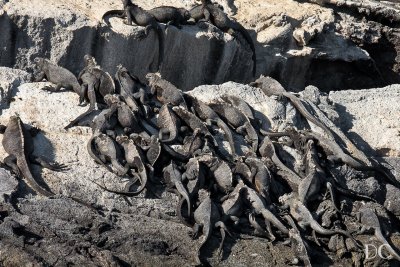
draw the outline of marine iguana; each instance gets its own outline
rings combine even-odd
[[[171,6],[161,6],[146,11],[154,17],[160,23],[166,23],[166,29],[169,25],[173,25],[179,29],[181,29],[181,25],[187,24],[187,21],[191,18],[190,13],[189,11],[183,8],[178,8]]]
[[[178,138],[178,134],[180,127],[180,121],[172,110],[170,104],[164,104],[159,111],[159,114],[157,118],[157,125],[159,128],[159,138],[161,142],[168,144],[173,142]],[[163,139],[164,135],[166,135],[169,137],[167,139]]]
[[[358,248],[363,248],[352,235],[348,232],[341,229],[334,229],[332,230],[323,228],[313,217],[311,213],[298,199],[296,193],[292,192],[293,193],[283,195],[279,199],[279,201],[288,207],[290,211],[291,216],[295,219],[300,227],[305,230],[308,227],[312,228],[315,232],[324,235],[332,235],[339,234],[350,238],[353,242]]]
[[[130,73],[126,68],[119,65],[117,71],[115,75],[116,80],[119,82],[120,88],[120,94],[123,98],[126,104],[130,107],[133,112],[137,112],[142,111],[147,118],[150,114],[150,108],[148,105],[147,93],[145,89],[146,87],[138,78]],[[141,106],[137,103],[140,102]],[[143,110],[139,109],[142,107]]]
[[[163,174],[164,180],[167,184],[171,190],[174,186],[175,187],[181,196],[186,200],[188,207],[188,214],[190,217],[191,213],[191,203],[189,194],[182,182],[182,174],[178,169],[177,165],[172,161],[171,162],[168,166],[163,169]]]
[[[247,142],[251,143],[253,152],[256,152],[258,148],[258,135],[256,131],[252,125],[250,121],[240,110],[233,106],[229,104],[225,103],[212,103],[208,105],[230,125],[240,134],[244,136]]]
[[[104,96],[115,93],[115,86],[114,81],[110,75],[110,74],[102,70],[96,63],[95,58],[89,55],[84,56],[85,65],[84,69],[79,73],[78,80],[81,85],[81,90],[83,95],[89,99],[89,106],[88,110],[83,113],[76,118],[67,125],[64,129],[70,128],[76,125],[80,120],[94,111],[96,107],[96,103],[104,104]]]
[[[268,136],[265,136],[262,142],[261,143],[259,150],[260,155],[263,157],[271,159],[278,169],[278,170],[277,174],[281,176],[288,184],[291,189],[296,192],[297,192],[299,184],[301,183],[301,177],[294,172],[285,165],[282,162],[279,158],[276,152],[274,145]]]
[[[197,116],[190,112],[186,109],[179,106],[176,106],[172,107],[173,112],[193,131],[197,129],[199,129],[201,134],[202,134],[211,141],[213,146],[217,148],[218,148],[218,144],[214,137],[210,132],[206,126]]]
[[[39,57],[34,58],[34,62],[39,71],[36,76],[34,80],[35,82],[39,82],[45,79],[50,82],[56,84],[55,88],[47,86],[42,89],[52,92],[58,92],[62,87],[68,90],[72,90],[79,95],[79,106],[83,103],[85,96],[85,92],[81,88],[75,75],[68,70],[53,63],[47,59]]]
[[[267,207],[261,196],[254,190],[247,186],[244,186],[246,191],[245,192],[245,196],[247,201],[256,213],[257,214],[261,214],[266,221],[271,223],[276,227],[284,234],[288,234],[290,232],[287,228]],[[272,232],[270,234],[273,236]]]
[[[32,156],[33,148],[33,143],[32,136],[28,129],[24,125],[20,117],[18,116],[11,116],[8,124],[5,129],[2,144],[5,150],[9,155],[4,160],[5,164],[11,168],[18,175],[22,175],[25,179],[28,185],[38,193],[45,196],[52,196],[55,194],[45,189],[38,184],[31,172],[29,165],[31,162],[54,171],[63,171],[66,167],[65,165],[54,162],[49,162],[38,156]]]
[[[126,161],[128,166],[135,169],[139,175],[140,185],[138,189],[134,192],[128,192],[130,193],[134,193],[138,194],[142,192],[145,188],[147,184],[148,178],[146,167],[143,161],[144,157],[143,153],[139,147],[135,144],[133,140],[128,138],[128,136],[117,136],[115,141],[123,147]],[[135,179],[132,183],[132,185],[137,182]]]
[[[202,0],[202,5],[201,5],[190,10],[190,14],[192,18],[196,21],[201,22],[210,22],[222,31],[230,34],[234,36],[236,32],[239,32],[244,38],[249,45],[252,51],[253,68],[252,73],[255,78],[256,70],[256,56],[255,47],[252,39],[250,35],[246,29],[239,23],[229,18],[223,11],[223,10],[209,0]]]
[[[371,161],[372,166],[367,165],[364,163],[357,160],[351,156],[345,153],[338,143],[332,140],[314,132],[306,131],[299,131],[305,135],[306,140],[312,139],[315,140],[317,145],[321,147],[327,156],[328,160],[335,162],[341,162],[348,165],[353,168],[357,170],[364,171],[372,171],[377,172],[385,177],[389,181],[394,185],[399,187],[400,183],[387,169],[378,163]]]
[[[154,73],[149,73],[145,75],[148,81],[152,94],[156,94],[157,100],[163,104],[170,103],[174,106],[181,106],[187,109],[187,105],[183,96],[183,92],[172,84],[166,80],[161,78],[158,74]]]
[[[205,264],[201,256],[201,250],[205,245],[210,237],[212,233],[213,228],[217,227],[220,228],[220,232],[222,237],[221,243],[218,249],[218,254],[220,255],[224,243],[225,237],[225,232],[231,235],[225,225],[221,220],[221,215],[218,207],[210,197],[210,193],[201,188],[199,194],[200,204],[194,212],[194,216],[195,224],[193,227],[193,237],[197,238],[201,230],[202,234],[202,239],[200,245],[198,249],[196,260],[198,264]]]
[[[163,51],[164,43],[164,38],[163,31],[157,21],[155,17],[147,11],[135,4],[133,4],[131,0],[122,0],[124,10],[110,10],[103,14],[102,18],[103,22],[106,16],[113,15],[117,15],[120,17],[125,17],[126,15],[127,20],[126,25],[132,25],[132,23],[145,27],[144,31],[142,32],[142,36],[138,37],[141,39],[147,37],[148,33],[151,29],[155,30],[158,36],[159,44],[159,48],[158,71],[163,61],[163,57],[164,49]]]
[[[91,157],[98,163],[104,166],[109,170],[111,169],[105,164],[109,161],[116,170],[116,175],[122,176],[126,174],[129,170],[129,166],[122,166],[118,159],[121,157],[122,153],[117,144],[112,138],[105,134],[100,134],[92,137],[89,141],[87,145],[88,147],[88,151]],[[94,155],[91,153],[94,151]]]
[[[296,108],[306,119],[322,129],[326,134],[333,138],[334,138],[332,133],[329,128],[316,118],[312,115],[309,112],[305,107],[299,98],[292,94],[286,91],[279,82],[269,77],[265,77],[261,75],[257,80],[249,84],[250,86],[257,87],[261,89],[265,95],[270,96],[274,95],[279,97],[283,96],[289,99],[290,101]]]
[[[221,119],[215,111],[206,104],[200,100],[188,94],[183,94],[186,101],[191,108],[193,113],[194,113],[201,119],[206,122],[207,125],[210,126],[215,123],[219,128],[223,130],[225,137],[228,141],[230,146],[231,152],[232,155],[236,155],[235,145],[232,133],[230,129],[226,123]]]
[[[374,232],[374,236],[383,244],[393,257],[400,261],[400,256],[388,242],[384,236],[382,232],[378,216],[376,214],[373,210],[372,208],[367,205],[365,205],[361,207],[357,216],[362,226],[362,228],[359,232],[358,234],[363,234],[363,233],[371,230]]]

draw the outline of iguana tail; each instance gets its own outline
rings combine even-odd
[[[18,157],[17,160],[17,165],[23,175],[23,176],[26,180],[27,184],[38,193],[45,196],[49,197],[54,195],[55,194],[41,187],[35,180],[30,170],[27,162],[25,158],[26,157]]]
[[[235,23],[237,27],[237,29],[243,36],[249,45],[253,53],[252,57],[253,63],[253,71],[252,73],[254,78],[256,74],[256,53],[254,43],[250,35],[246,29],[240,24],[239,23]]]
[[[113,172],[111,168],[102,161],[96,154],[93,150],[93,142],[97,135],[93,135],[89,140],[87,144],[87,149],[90,156],[99,164],[100,164],[106,168],[109,172]]]
[[[110,24],[108,20],[105,20],[106,17],[112,15],[117,15],[119,17],[123,17],[123,16],[125,12],[124,10],[112,10],[105,12],[102,17],[102,21],[104,21],[109,27],[110,25]]]
[[[232,155],[236,155],[235,145],[233,137],[232,132],[226,123],[220,119],[218,120],[217,121],[217,126],[223,130],[226,138],[228,141],[230,145]]]
[[[164,46],[164,34],[162,29],[158,23],[156,23],[155,28],[156,32],[157,32],[159,44],[159,53],[158,66],[158,70],[160,70],[160,68],[163,62]]]

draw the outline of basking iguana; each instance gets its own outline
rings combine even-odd
[[[140,37],[141,39],[147,37],[150,29],[155,30],[158,36],[159,42],[159,55],[158,66],[161,66],[163,59],[163,53],[164,39],[163,32],[155,17],[147,11],[143,9],[137,5],[132,3],[131,0],[122,0],[124,10],[110,10],[103,14],[102,19],[103,21],[106,16],[113,15],[119,15],[120,18],[126,16],[127,20],[126,25],[132,25],[132,23],[145,27],[144,31]]]
[[[75,75],[68,70],[53,63],[47,59],[39,57],[35,57],[34,61],[39,71],[36,75],[34,81],[39,82],[45,79],[50,82],[56,84],[56,88],[50,87],[46,87],[42,89],[52,92],[56,92],[63,88],[68,90],[72,89],[76,93],[79,95],[79,104],[82,104],[85,98],[84,93],[81,88]]]
[[[279,97],[283,96],[289,99],[290,101],[296,108],[306,119],[319,127],[329,136],[333,137],[332,133],[329,128],[320,121],[315,117],[306,109],[301,100],[291,93],[286,91],[281,84],[277,81],[269,77],[260,76],[256,81],[250,83],[250,86],[258,87],[262,90],[265,95],[270,96],[274,95]]]
[[[255,78],[256,70],[256,56],[255,47],[252,39],[250,35],[246,29],[239,23],[231,19],[225,14],[221,8],[214,4],[209,0],[202,0],[202,4],[190,10],[190,14],[192,18],[196,21],[201,22],[210,22],[222,31],[233,35],[237,32],[243,35],[246,41],[249,45],[253,53],[252,59],[253,61],[253,68],[252,73]]]
[[[184,98],[182,91],[168,81],[162,78],[156,73],[149,73],[145,75],[151,89],[151,93],[156,95],[157,100],[164,104],[169,103],[175,106],[181,106],[187,109],[187,105]]]
[[[90,114],[94,111],[96,107],[96,103],[104,104],[104,96],[108,94],[113,94],[115,91],[115,86],[114,81],[110,75],[110,74],[102,70],[96,63],[95,59],[89,55],[84,56],[85,65],[84,69],[79,73],[78,80],[81,85],[81,91],[83,95],[88,98],[90,105],[87,111],[80,115],[68,124],[64,129],[67,129],[74,126],[83,118]]]
[[[4,160],[5,164],[11,168],[15,173],[24,177],[28,185],[38,193],[45,196],[51,196],[55,194],[42,187],[37,183],[30,170],[30,163],[38,164],[53,171],[61,171],[65,169],[65,165],[54,162],[49,162],[38,156],[32,156],[33,148],[33,142],[32,137],[33,131],[30,132],[24,125],[19,116],[11,116],[8,124],[5,129],[2,144],[5,150],[9,155]],[[34,130],[35,128],[30,129]]]
[[[174,25],[175,26],[179,29],[181,28],[181,25],[186,24],[189,19],[190,19],[190,15],[189,11],[183,8],[178,8],[170,6],[161,6],[146,11],[148,12],[148,13],[155,17],[156,20],[161,23],[166,23],[166,27],[170,25]]]

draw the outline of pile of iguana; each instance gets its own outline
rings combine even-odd
[[[147,81],[142,82],[120,64],[114,78],[100,67],[92,56],[86,55],[84,59],[85,65],[77,78],[68,70],[42,58],[34,59],[37,66],[36,83],[45,79],[56,87],[43,87],[47,91],[58,92],[62,89],[71,89],[78,94],[80,105],[89,102],[88,110],[70,122],[65,128],[78,126],[91,127],[92,135],[87,143],[88,154],[100,165],[126,182],[123,190],[94,181],[101,189],[130,198],[147,191],[157,194],[153,190],[155,182],[164,185],[167,190],[177,195],[176,215],[182,223],[193,228],[192,237],[201,239],[197,247],[195,260],[197,264],[208,264],[203,252],[209,248],[208,243],[217,228],[221,237],[218,256],[223,251],[225,238],[239,232],[264,237],[271,242],[290,241],[296,255],[294,261],[310,267],[321,252],[320,247],[328,247],[335,253],[335,240],[342,238],[347,253],[344,257],[363,258],[363,245],[359,237],[371,230],[377,241],[383,244],[394,259],[400,260],[399,252],[386,236],[381,217],[385,216],[386,212],[381,199],[360,194],[347,187],[348,176],[357,171],[358,179],[367,178],[375,174],[378,181],[386,181],[399,188],[399,182],[388,169],[373,161],[369,165],[347,153],[330,127],[313,115],[304,101],[286,90],[274,79],[263,76],[249,84],[269,97],[276,96],[279,101],[288,99],[305,121],[319,128],[319,132],[291,127],[279,132],[262,130],[260,122],[249,104],[237,96],[223,95],[207,103],[188,93],[182,91],[157,73],[149,73],[145,76]],[[160,64],[162,60],[163,31],[158,23],[172,24],[178,27],[187,23],[189,16],[199,22],[210,22],[225,32],[240,32],[252,48],[255,74],[255,53],[252,41],[246,30],[238,23],[228,18],[218,6],[206,0],[190,11],[167,6],[144,10],[129,0],[124,0],[124,10],[109,10],[103,17],[115,14],[127,18],[127,24],[135,23],[146,27],[144,35],[152,28],[158,32],[160,44]],[[0,125],[0,132],[4,133],[2,144],[8,155],[3,162],[18,175],[23,177],[28,185],[37,193],[49,197],[55,195],[37,181],[31,171],[30,164],[36,163],[57,172],[67,169],[65,165],[47,161],[40,157],[32,155],[33,135],[37,132],[35,128],[28,129],[18,116],[12,116],[7,126]],[[299,168],[294,168],[294,157],[286,156],[289,150],[300,156]]]

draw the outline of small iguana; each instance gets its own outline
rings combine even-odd
[[[261,89],[265,95],[270,96],[278,96],[278,97],[282,96],[287,97],[296,108],[306,119],[322,129],[326,134],[333,138],[333,135],[329,128],[316,118],[312,115],[310,113],[305,107],[299,98],[292,94],[286,91],[281,84],[277,81],[269,77],[265,77],[261,75],[256,81],[250,83],[249,86],[257,87]]]
[[[232,155],[236,155],[235,145],[232,133],[230,129],[226,123],[220,118],[216,112],[205,103],[198,99],[188,94],[184,95],[186,101],[191,108],[193,113],[194,113],[201,119],[206,122],[207,125],[210,126],[215,123],[219,128],[223,130],[225,137],[228,141],[230,146],[231,152]]]
[[[221,220],[221,215],[218,208],[214,202],[210,197],[210,193],[201,188],[199,194],[200,204],[194,212],[194,216],[195,224],[193,227],[193,237],[196,238],[202,231],[202,239],[198,251],[196,259],[197,264],[205,264],[201,256],[201,251],[209,239],[212,233],[214,227],[220,228],[220,232],[222,237],[221,243],[218,249],[219,256],[222,251],[223,246],[225,238],[225,232],[231,235],[225,225]]]
[[[181,25],[187,24],[187,21],[191,18],[190,15],[189,11],[183,8],[178,8],[171,6],[161,6],[146,11],[154,17],[160,23],[166,23],[166,29],[169,25],[173,25],[179,29],[181,29]]]
[[[230,34],[234,36],[238,32],[242,35],[250,47],[252,51],[253,68],[252,72],[254,78],[255,77],[256,71],[256,53],[254,43],[250,35],[246,29],[239,23],[231,19],[225,14],[221,8],[214,4],[209,0],[202,0],[202,5],[196,7],[190,10],[190,14],[193,19],[198,22],[210,22],[222,31]]]
[[[189,194],[182,182],[182,174],[175,163],[172,160],[171,162],[168,166],[163,169],[163,176],[165,181],[171,190],[174,186],[175,187],[181,196],[186,200],[188,208],[188,214],[190,217],[191,213],[191,202]]]
[[[103,14],[102,19],[104,22],[105,17],[111,15],[117,15],[120,17],[127,17],[126,25],[132,25],[132,23],[145,27],[145,29],[139,37],[141,39],[147,37],[150,29],[155,30],[158,36],[159,46],[159,51],[158,68],[160,67],[163,61],[163,57],[164,49],[163,51],[164,43],[164,37],[162,29],[158,23],[155,17],[147,11],[135,4],[133,4],[131,0],[122,0],[124,10],[110,10]]]
[[[39,82],[45,79],[50,82],[55,84],[56,86],[55,88],[51,87],[46,87],[42,89],[52,92],[56,92],[63,88],[68,90],[72,90],[79,95],[79,104],[83,103],[85,97],[84,93],[81,88],[75,75],[68,70],[53,63],[47,59],[39,57],[35,57],[34,61],[39,72],[35,78],[34,82]]]
[[[170,104],[164,104],[159,111],[159,114],[157,118],[157,125],[159,128],[159,140],[162,142],[167,144],[175,142],[175,141],[178,137],[179,132],[180,128],[180,121],[172,110]],[[167,136],[166,140],[163,136]]]
[[[187,107],[182,91],[166,80],[161,78],[158,74],[154,73],[149,73],[145,75],[148,81],[152,94],[156,94],[157,100],[164,104],[170,103],[174,106],[181,106],[187,109]]]
[[[123,97],[125,103],[130,107],[132,111],[136,113],[143,112],[146,118],[150,116],[150,108],[148,104],[148,100],[146,86],[135,76],[130,73],[126,68],[119,65],[117,71],[115,75],[116,80],[118,81],[120,86],[120,90],[119,94]]]
[[[89,107],[87,111],[80,115],[69,123],[64,129],[70,128],[76,125],[80,120],[88,115],[93,112],[96,108],[96,103],[103,104],[104,102],[104,97],[108,94],[115,94],[115,86],[114,81],[109,73],[102,70],[96,63],[95,58],[89,55],[84,56],[85,65],[84,69],[79,73],[78,80],[81,85],[81,89],[83,96],[88,98],[89,102]]]
[[[256,152],[258,148],[258,135],[256,131],[252,125],[250,121],[240,110],[233,106],[229,104],[225,103],[212,103],[208,105],[223,119],[230,125],[240,134],[244,136],[247,142],[251,143],[253,152]]]
[[[349,233],[341,229],[334,229],[332,230],[323,228],[313,217],[311,213],[297,198],[297,194],[292,192],[293,193],[283,195],[278,200],[289,208],[291,216],[295,219],[300,227],[305,230],[308,227],[312,228],[316,233],[323,235],[327,235],[331,236],[332,235],[339,234],[350,238],[353,242],[358,248],[364,247],[358,243],[356,239]]]
[[[362,228],[358,234],[362,234],[367,231],[371,230],[374,232],[374,236],[381,242],[390,253],[393,257],[400,261],[400,257],[399,255],[395,250],[388,242],[384,236],[382,232],[381,227],[378,216],[376,214],[372,208],[367,205],[365,205],[361,207],[357,216],[362,226]]]

